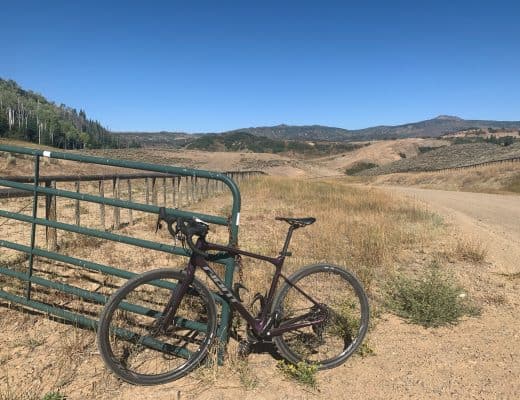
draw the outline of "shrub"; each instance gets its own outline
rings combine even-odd
[[[368,162],[359,162],[349,167],[344,172],[348,175],[355,175],[360,172],[369,169],[379,166],[377,164]]]
[[[411,279],[403,276],[398,276],[390,282],[387,295],[387,306],[396,314],[414,323],[429,327],[436,327],[449,324],[456,324],[462,315],[475,315],[478,311],[475,306],[469,303],[463,290],[453,281],[453,277],[442,273],[437,265],[433,265],[423,275],[415,279]]]
[[[441,148],[446,146],[419,146],[418,149],[419,153],[424,153]]]
[[[42,400],[66,400],[66,396],[58,392],[48,392],[43,396]]]

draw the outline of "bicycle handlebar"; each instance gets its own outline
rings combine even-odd
[[[167,214],[165,208],[161,207],[159,210],[159,215],[157,223],[157,228],[160,228],[160,223],[163,219],[167,224],[168,230],[174,238],[180,231],[183,234],[190,249],[195,253],[205,258],[209,257],[208,253],[204,252],[195,245],[192,238],[195,235],[201,238],[205,238],[210,227],[203,221],[197,218],[192,218],[174,217]],[[173,224],[177,224],[174,229]]]

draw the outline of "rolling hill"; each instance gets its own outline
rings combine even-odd
[[[309,142],[294,140],[285,140],[254,135],[247,132],[234,131],[220,134],[206,134],[196,138],[186,144],[185,148],[210,151],[243,151],[259,153],[285,153],[290,152],[307,155],[320,155],[349,152],[364,146],[360,144],[331,142]]]

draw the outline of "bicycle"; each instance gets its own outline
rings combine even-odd
[[[285,258],[291,254],[288,250],[293,231],[316,222],[314,218],[275,218],[290,224],[282,250],[277,257],[270,257],[206,241],[209,225],[199,219],[174,217],[161,207],[157,223],[157,230],[165,220],[171,236],[185,241],[191,250],[189,262],[183,270],[159,269],[146,272],[128,281],[110,297],[101,315],[98,332],[98,346],[103,359],[108,367],[123,380],[133,384],[150,385],[165,383],[185,376],[204,360],[216,338],[218,316],[215,301],[217,297],[194,274],[199,267],[217,287],[222,299],[247,322],[247,339],[241,343],[242,353],[247,353],[253,342],[273,342],[281,356],[292,364],[302,361],[316,365],[318,369],[327,369],[339,366],[360,347],[368,328],[369,308],[367,297],[358,279],[351,273],[335,265],[319,264],[304,267],[289,277],[281,273]],[[276,268],[266,296],[256,293],[252,303],[259,302],[260,309],[256,316],[247,310],[240,296],[241,284],[229,288],[208,264],[217,251],[233,257],[245,256],[269,262]],[[280,278],[285,282],[277,292]]]

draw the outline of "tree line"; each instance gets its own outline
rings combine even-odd
[[[13,80],[5,80],[0,78],[0,137],[10,137],[18,139],[65,149],[101,148],[112,147],[119,147],[119,140],[115,137],[97,121],[88,119],[84,110],[78,111],[63,104],[57,105],[39,94],[23,89]]]

